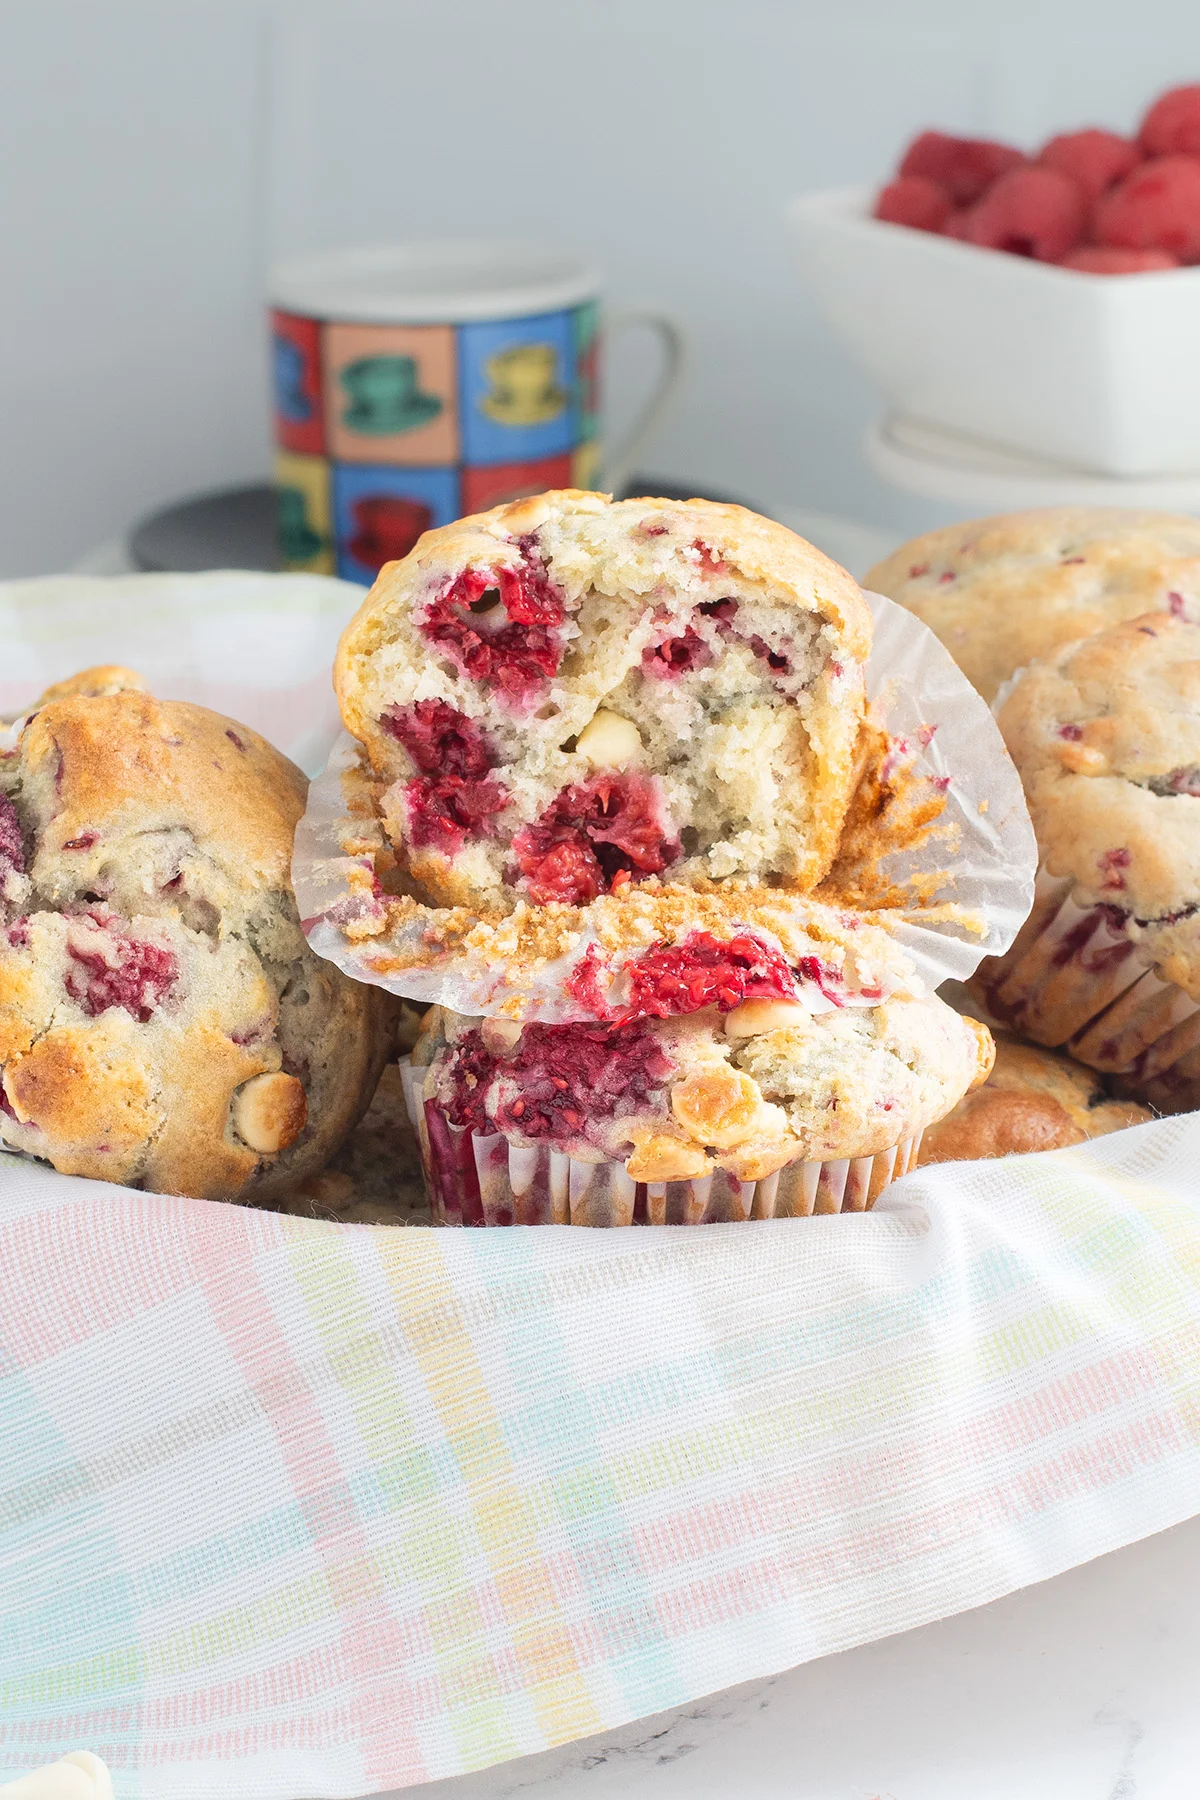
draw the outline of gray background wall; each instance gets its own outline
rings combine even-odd
[[[1097,121],[1128,129],[1157,87],[1200,76],[1200,9],[1193,1],[1009,0],[1005,8],[958,0],[365,0],[0,0],[0,575],[60,569],[150,507],[187,492],[260,474],[268,463],[262,272],[273,255],[431,232],[515,232],[570,241],[600,257],[614,301],[659,300],[685,319],[695,347],[686,399],[646,459],[656,471],[743,494],[771,508],[806,506],[851,515],[902,535],[919,523],[916,507],[869,476],[858,448],[874,400],[832,344],[804,294],[780,219],[785,200],[804,188],[880,177],[907,136],[927,122],[1035,143],[1055,129]],[[646,351],[629,345],[612,370],[617,385],[636,376]]]

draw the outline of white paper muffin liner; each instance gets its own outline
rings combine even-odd
[[[1200,1005],[1175,984],[1164,982],[1147,963],[1145,948],[1123,931],[1109,906],[1078,903],[1072,877],[1053,877],[1042,867],[1037,874],[1033,912],[1008,953],[983,964],[968,987],[993,1021],[1047,1046],[1061,1047],[1087,1066],[1117,1078],[1122,1092],[1142,1098],[1164,1113],[1183,1112],[1200,1106]]]
[[[899,887],[936,888],[918,904],[883,915],[931,990],[947,979],[966,980],[984,955],[999,956],[1009,947],[1030,907],[1037,852],[1021,785],[991,712],[929,629],[916,617],[884,597],[867,593],[876,628],[866,679],[868,698],[915,771],[943,785],[947,804],[938,831],[910,854],[885,858],[881,872]],[[533,978],[464,945],[431,960],[426,926],[438,913],[415,917],[395,936],[369,934],[374,923],[383,920],[386,904],[373,888],[374,862],[362,844],[383,828],[352,813],[342,779],[360,766],[361,746],[343,733],[321,775],[312,784],[296,837],[293,877],[303,927],[311,947],[355,979],[380,986],[420,1004],[439,1004],[462,1015],[487,1016],[509,1011],[526,1021],[558,1022],[578,1015],[578,1003],[566,1004],[567,984],[590,948],[586,930],[569,958],[541,967]],[[962,911],[930,918],[925,907],[938,902]],[[730,931],[741,929],[731,895]]]
[[[636,1183],[618,1160],[585,1161],[542,1145],[519,1147],[502,1134],[478,1135],[453,1124],[425,1092],[427,1071],[404,1058],[400,1066],[409,1118],[418,1137],[434,1223],[453,1226],[572,1225],[595,1227],[721,1223],[868,1211],[887,1185],[914,1167],[922,1137],[919,1133],[874,1156],[828,1161],[795,1162],[757,1182],[742,1182],[720,1169],[705,1177],[664,1183]]]

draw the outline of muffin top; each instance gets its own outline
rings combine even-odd
[[[864,585],[908,607],[933,630],[980,693],[990,701],[1013,672],[1069,642],[1153,609],[1200,618],[1200,519],[1155,512],[1105,508],[1058,507],[1003,515],[943,528],[909,541],[870,571]]]
[[[1167,977],[1200,995],[1200,626],[1166,612],[1134,618],[1063,649],[1022,673],[1000,710],[997,720],[1024,784],[1042,859],[1051,874],[1074,879],[1078,904],[1100,903],[1112,911]]]
[[[727,882],[811,891],[829,868],[853,782],[872,617],[852,577],[792,533],[739,507],[664,500],[611,501],[602,495],[563,491],[523,500],[427,533],[405,560],[386,566],[339,646],[334,679],[344,723],[363,746],[374,783],[373,804],[394,857],[389,891],[404,891],[429,909],[463,907],[495,918],[523,904],[581,907],[656,877],[682,887]]]
[[[1098,1075],[1066,1056],[998,1032],[995,1039],[995,1064],[985,1083],[966,1095],[947,1116],[926,1129],[919,1156],[919,1163],[985,1159],[1066,1147],[1153,1118],[1152,1111],[1134,1102],[1110,1099]]]
[[[0,753],[0,1141],[70,1173],[209,1198],[262,1197],[322,1164],[367,1103],[389,1039],[393,1001],[353,983],[307,950],[289,881],[292,838],[308,785],[300,771],[250,729],[197,706],[159,701],[133,687],[129,672],[108,670],[65,683],[31,709]]]
[[[458,1127],[483,1135],[499,1132],[518,1145],[542,1144],[585,1161],[621,1160],[634,1181],[665,1182],[702,1177],[720,1167],[742,1181],[756,1181],[795,1161],[824,1161],[875,1155],[911,1138],[950,1109],[991,1066],[992,1045],[986,1028],[958,1015],[938,999],[893,998],[872,1007],[838,1007],[814,1015],[799,1001],[753,1000],[722,1014],[714,1005],[682,1017],[637,1019],[622,1025],[509,1025],[506,1021],[469,1019],[434,1009],[413,1058],[430,1069],[425,1091]]]

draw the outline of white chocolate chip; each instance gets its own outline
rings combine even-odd
[[[513,535],[526,535],[536,531],[550,518],[550,506],[540,494],[513,503],[506,507],[502,516],[502,524]]]
[[[520,1023],[509,1019],[497,1017],[483,1019],[480,1029],[481,1037],[486,1049],[493,1055],[504,1056],[516,1046],[522,1034],[522,1027]]]
[[[734,1040],[746,1039],[777,1030],[791,1029],[805,1022],[811,1015],[803,1003],[792,1000],[753,999],[744,1002],[729,1013],[725,1020],[725,1032],[727,1037]]]
[[[629,720],[609,710],[599,709],[578,737],[576,747],[578,752],[595,766],[623,768],[640,756],[643,746],[637,727]]]
[[[112,1783],[108,1769],[101,1759],[93,1753],[84,1751],[72,1753],[58,1761],[21,1777],[11,1783],[0,1786],[0,1794],[7,1800],[112,1800]]]
[[[281,1071],[259,1075],[247,1082],[235,1096],[233,1104],[233,1122],[238,1134],[251,1149],[262,1155],[274,1154],[286,1148],[299,1137],[307,1121],[307,1105],[303,1085],[296,1077]]]

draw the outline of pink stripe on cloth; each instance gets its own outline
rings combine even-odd
[[[332,1658],[334,1682],[353,1694],[342,1715],[361,1748],[364,1775],[370,1786],[413,1784],[430,1774],[411,1726],[412,1692],[402,1672],[412,1655],[408,1635],[391,1610],[385,1581],[373,1557],[323,1416],[259,1279],[254,1238],[235,1229],[200,1233],[194,1241],[193,1266],[216,1323],[251,1393],[258,1398],[278,1444],[291,1485],[302,1510],[336,1610],[337,1647]],[[252,1731],[241,1735],[247,1747],[239,1754],[256,1754],[263,1746]]]
[[[104,1207],[87,1205],[33,1211],[13,1219],[2,1233],[3,1259],[0,1281],[15,1296],[27,1295],[27,1304],[13,1304],[0,1324],[4,1344],[18,1367],[28,1368],[94,1336],[136,1318],[188,1288],[194,1281],[188,1235],[170,1229],[177,1202],[155,1196],[123,1192],[119,1203]],[[78,1282],[86,1269],[91,1289],[83,1305]],[[5,1175],[0,1170],[0,1195]]]

